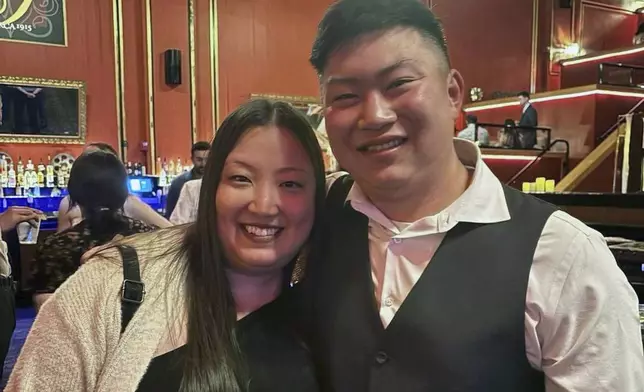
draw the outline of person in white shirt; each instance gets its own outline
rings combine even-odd
[[[458,138],[474,141],[474,135],[477,134],[478,135],[477,140],[478,144],[482,146],[489,146],[489,133],[485,128],[478,126],[478,118],[473,115],[467,115],[466,117],[467,127],[459,132],[457,135]]]
[[[11,266],[9,259],[7,244],[2,238],[2,234],[14,229],[19,223],[38,220],[42,218],[42,212],[31,208],[14,206],[9,208],[0,214],[0,380],[2,377],[2,371],[5,358],[8,351],[15,326],[15,296],[12,277],[11,279]]]
[[[182,189],[178,200],[170,218],[170,222],[175,225],[190,223],[196,222],[202,181],[203,180],[199,179],[197,180],[193,180],[186,182]]]
[[[461,74],[451,66],[442,26],[427,6],[416,0],[339,0],[329,8],[319,26],[310,59],[318,74],[329,140],[339,164],[351,174],[330,177],[326,214],[329,225],[327,253],[309,261],[302,287],[302,323],[327,388],[337,392],[370,391],[571,392],[642,392],[644,388],[644,363],[637,297],[600,234],[556,207],[503,185],[483,162],[479,148],[469,141],[453,138],[453,126],[461,111],[465,88]]]

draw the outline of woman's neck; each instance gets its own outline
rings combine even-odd
[[[252,275],[240,273],[232,270],[228,270],[227,274],[236,308],[238,320],[258,309],[264,305],[271,302],[279,296],[282,288],[283,277],[281,271],[265,275]]]

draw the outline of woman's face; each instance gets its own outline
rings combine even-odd
[[[315,179],[312,164],[304,149],[290,131],[271,125],[251,129],[244,134],[226,160],[216,195],[217,229],[227,258],[232,267],[238,270],[255,274],[280,270],[294,258],[307,239],[313,224],[315,212]]]

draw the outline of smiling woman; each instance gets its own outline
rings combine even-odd
[[[308,392],[319,390],[309,355],[290,325],[290,279],[304,248],[312,255],[320,254],[320,220],[325,198],[323,162],[315,134],[305,115],[286,103],[260,99],[245,103],[224,120],[213,141],[201,186],[197,223],[125,239],[96,253],[43,307],[15,368],[7,390],[47,390],[64,382],[69,390],[117,389],[124,391],[244,391],[283,390]],[[115,300],[123,287],[122,275],[131,273],[133,266],[140,273],[145,295],[139,290],[134,318],[125,318],[132,308]],[[142,284],[136,278],[129,286]],[[122,264],[129,266],[124,273]]]

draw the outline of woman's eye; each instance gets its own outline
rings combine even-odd
[[[282,182],[282,186],[288,188],[294,189],[298,188],[302,188],[302,184],[292,181],[288,181],[283,183]]]
[[[239,175],[232,175],[234,176],[230,176],[229,179],[234,182],[247,183],[251,181],[247,178],[247,177]]]

